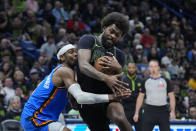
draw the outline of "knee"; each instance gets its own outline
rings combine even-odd
[[[118,124],[123,124],[124,123],[126,118],[124,117],[126,116],[119,114],[121,115],[117,114],[119,115],[114,114],[113,116],[112,114],[112,119],[111,119],[115,124],[120,125]]]

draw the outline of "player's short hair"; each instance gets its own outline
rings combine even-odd
[[[103,18],[101,22],[101,27],[104,28],[102,27],[107,27],[113,24],[114,24],[121,30],[123,34],[126,34],[128,32],[129,28],[129,23],[128,16],[125,16],[124,14],[117,12],[114,12],[110,13]]]

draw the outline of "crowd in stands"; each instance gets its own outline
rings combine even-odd
[[[148,77],[148,61],[152,59],[156,59],[160,62],[162,74],[171,81],[176,97],[176,115],[178,119],[196,119],[196,29],[191,25],[186,17],[180,18],[162,6],[155,2],[148,0],[65,0],[67,1],[59,0],[2,0],[0,3],[0,101],[0,121],[7,119],[14,119],[19,120],[22,109],[29,96],[39,83],[51,70],[58,63],[55,55],[58,49],[63,45],[69,43],[73,44],[77,46],[78,41],[81,36],[88,33],[97,34],[101,33],[101,18],[107,14],[114,11],[120,12],[127,15],[130,21],[130,28],[129,33],[125,35],[119,47],[124,51],[126,58],[126,64],[133,62],[137,63],[138,71],[138,77],[144,78]],[[125,67],[123,72],[126,72]]]

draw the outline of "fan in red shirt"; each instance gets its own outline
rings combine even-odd
[[[144,48],[148,48],[148,50],[155,41],[155,39],[150,33],[149,27],[148,29],[147,27],[144,31],[144,34],[142,34],[141,43],[142,43]]]
[[[77,15],[73,15],[73,19],[69,20],[67,24],[67,28],[66,26],[68,32],[76,32],[77,34],[78,30],[80,32],[85,32],[86,30],[85,26],[83,22],[79,20],[79,18]]]

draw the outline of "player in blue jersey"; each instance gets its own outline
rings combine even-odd
[[[61,64],[54,68],[51,73],[47,76],[45,78],[38,86],[34,91],[25,105],[21,117],[21,123],[25,131],[71,131],[59,122],[57,122],[59,115],[65,107],[68,102],[67,93],[68,92],[76,99],[77,103],[82,104],[87,104],[102,103],[120,99],[125,98],[130,95],[130,90],[122,90],[120,94],[96,94],[84,92],[81,89],[79,84],[75,81],[75,77],[73,68],[77,61],[77,51],[73,45],[69,44],[64,46],[59,50],[56,57],[60,60]]]

